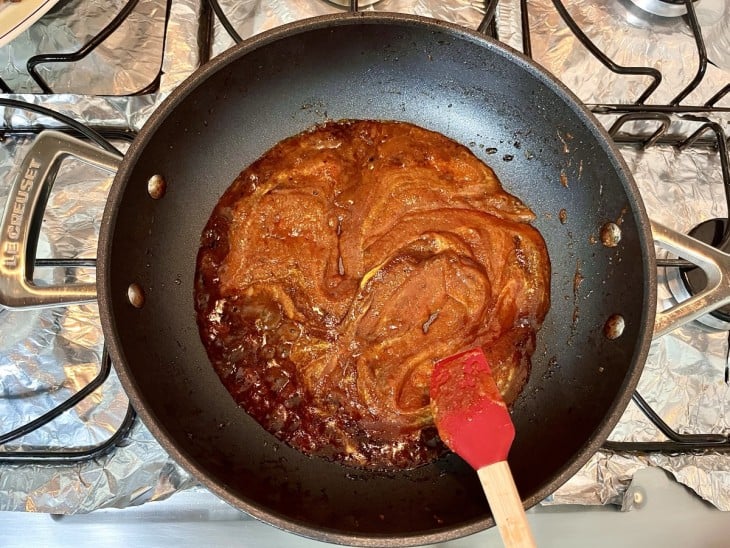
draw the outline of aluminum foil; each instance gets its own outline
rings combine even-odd
[[[728,333],[712,333],[692,324],[654,341],[638,389],[641,394],[670,426],[683,433],[724,433],[730,432],[730,389],[724,379],[728,348]],[[663,19],[643,14],[627,1],[576,0],[564,3],[580,27],[613,61],[625,66],[654,66],[664,74],[663,82],[647,100],[647,104],[669,103],[694,77],[698,67],[696,44],[684,19]],[[727,216],[717,149],[696,147],[682,153],[669,146],[654,146],[645,150],[619,146],[634,176],[651,219],[685,232],[705,219]],[[616,504],[627,510],[632,502],[625,498],[635,471],[646,466],[660,466],[719,509],[730,510],[730,454],[631,456],[600,451],[592,457],[585,467],[547,500],[545,504]],[[549,0],[535,0],[528,3],[533,58],[556,75],[582,100],[589,104],[634,102],[650,82],[645,77],[621,76],[610,72],[575,38]],[[608,439],[616,441],[661,441],[665,439],[632,402]],[[702,104],[730,82],[730,73],[716,47],[708,50],[711,63],[701,84],[681,102],[687,105]],[[502,3],[498,23],[499,38],[516,49],[523,49],[518,3]],[[725,18],[698,11],[704,25],[702,33],[716,41],[730,37]],[[658,308],[665,309],[674,303],[668,288],[664,270],[659,270]],[[699,123],[674,117],[669,132],[688,136]],[[631,124],[625,128],[633,133],[650,135],[656,127],[651,124]],[[727,127],[730,114],[715,114],[712,118]],[[609,128],[617,116],[599,116],[599,121]],[[730,97],[718,104],[730,106]]]
[[[699,65],[696,42],[684,18],[663,18],[646,14],[627,0],[573,0],[569,2],[563,1],[572,17],[597,47],[618,65],[655,67],[663,74],[662,82],[646,101],[646,104],[669,104],[694,78]],[[637,100],[652,81],[648,76],[630,76],[615,74],[598,61],[577,39],[562,19],[550,0],[537,0],[529,2],[529,13],[533,58],[558,77],[585,103],[627,103]],[[730,26],[725,18],[702,9],[705,33],[712,41],[710,63],[703,81],[682,103],[689,105],[702,104],[728,83],[728,68],[722,68],[729,53],[718,54],[714,46],[718,43],[730,43]],[[519,7],[509,1],[510,8],[502,10],[498,27],[501,40],[518,49],[523,50]]]
[[[64,93],[42,96],[20,69],[29,56],[42,51],[72,50],[107,23],[125,2],[76,1],[63,3],[0,52],[0,75],[18,94],[4,96],[48,107],[89,125],[138,130],[167,94],[200,65],[200,48],[189,39],[198,36],[202,7],[200,0],[178,0],[171,5],[167,20],[168,35],[162,43],[166,2],[140,2],[121,28],[82,64],[46,76],[53,89]],[[0,412],[3,434],[35,418],[85,386],[99,372],[103,341],[96,304],[28,311],[0,310]],[[103,457],[72,465],[8,464],[0,465],[0,509],[70,514],[108,506],[121,507],[163,498],[195,482],[170,458],[138,420],[120,447]],[[64,161],[49,200],[38,247],[38,258],[95,257],[99,225],[111,177],[76,160]],[[127,412],[128,401],[113,371],[101,388],[47,426],[0,448],[0,461],[5,451],[84,449],[101,444],[118,430]],[[4,209],[7,193],[33,138],[8,133],[0,149],[0,210]],[[57,127],[56,120],[21,109],[0,109],[3,128]],[[38,283],[94,279],[93,271],[45,268],[35,271]],[[122,95],[144,87],[156,77],[162,66],[159,93],[134,97],[100,97],[93,94]],[[124,141],[113,144],[124,151]]]
[[[159,70],[163,52],[164,24],[166,0],[140,1],[120,28],[81,61],[72,64],[62,63],[43,64],[38,66],[38,71],[56,93],[80,93],[98,95],[122,95],[137,92],[153,82]],[[5,47],[0,49],[0,74],[11,89],[18,93],[41,91],[25,70],[27,59],[41,53],[66,53],[79,50],[91,37],[103,29],[124,6],[128,0],[72,0],[59,3],[52,11]],[[77,78],[79,68],[90,77],[82,79]],[[122,47],[125,55],[118,54]]]
[[[319,0],[219,0],[222,9],[240,36],[245,39],[258,33],[287,23],[311,17],[341,12],[348,8],[336,4],[349,3]],[[477,28],[484,15],[484,2],[477,0],[380,0],[374,3],[367,0],[359,0],[363,11],[377,11],[407,13],[434,18],[462,25],[471,28]],[[216,23],[214,31],[213,56],[233,46],[233,42],[221,25]]]
[[[683,433],[703,433],[726,434],[730,429],[730,387],[724,379],[728,348],[728,334],[708,331],[696,325],[689,325],[653,341],[638,388],[639,392],[670,426]],[[624,146],[621,150],[635,178],[651,218],[675,229],[685,232],[703,220],[726,216],[725,200],[717,151],[699,148],[689,152],[679,152],[669,147],[655,146],[643,151]],[[658,466],[673,474],[676,479],[722,510],[730,510],[730,454],[703,454],[630,456],[599,451],[585,467],[546,502],[560,504],[608,504],[631,505],[623,499],[635,471],[643,467]],[[609,438],[614,441],[664,441],[664,437],[632,402]],[[667,282],[665,270],[660,269],[658,274],[658,307],[663,310],[674,304]]]
[[[66,399],[93,379],[100,367],[102,340],[96,304],[28,311],[14,311],[3,309],[0,313],[0,326],[2,353],[0,357],[0,377],[2,381],[0,412],[3,417],[3,433],[27,423],[28,417],[39,416],[56,402]],[[96,257],[95,245],[101,211],[99,205],[103,203],[109,188],[109,178],[95,182],[82,163],[65,161],[45,217],[38,250],[38,257]],[[126,400],[120,390],[111,383],[54,422],[52,427],[25,436],[17,446],[6,444],[0,450],[41,448],[45,445],[58,446],[68,443],[73,447],[90,446],[105,439],[118,428],[123,418]],[[7,138],[0,153],[3,167],[7,161],[14,169],[27,150],[28,139]],[[37,283],[62,283],[64,278],[93,279],[93,274],[42,268],[36,272]],[[9,168],[2,170],[3,182],[10,180],[17,171]],[[0,202],[5,204],[9,186],[5,184],[0,190]],[[83,196],[83,201],[71,196]],[[80,427],[86,421],[88,428]]]
[[[123,508],[165,498],[180,490],[192,487],[195,483],[186,472],[170,459],[139,421],[127,436],[124,446],[119,447],[107,457],[87,461],[73,466],[61,465],[54,466],[35,464],[5,465],[0,468],[0,510],[28,511],[58,514],[68,514],[81,513],[107,507]]]
[[[12,96],[60,111],[86,123],[138,129],[165,96],[201,63],[201,0],[177,0],[172,3],[164,44],[146,20],[120,29],[118,41],[103,49],[73,74],[55,67],[47,68],[61,95],[32,95],[36,88],[21,71],[26,59],[52,42],[74,50],[85,33],[105,25],[112,10],[101,10],[99,0],[66,1],[9,46],[0,50],[0,74],[20,95]],[[62,400],[97,373],[103,343],[95,304],[26,312],[0,310],[0,411],[3,432],[41,413],[49,402]],[[106,456],[76,465],[0,465],[0,509],[68,513],[85,512],[104,507],[122,507],[161,498],[195,484],[166,454],[138,420],[122,446]],[[687,326],[654,342],[639,390],[671,425],[692,432],[727,432],[729,392],[723,377],[728,336]],[[665,80],[648,103],[671,100],[693,78],[696,64],[692,38],[678,21],[666,21],[652,28],[623,1],[574,0],[568,9],[583,27],[618,63],[664,65]],[[644,151],[622,147],[652,217],[681,230],[703,219],[725,214],[716,150],[702,149],[682,154],[669,147],[656,146]],[[730,509],[730,455],[698,455],[637,457],[600,452],[545,503],[616,504],[628,509],[625,495],[635,471],[646,466],[661,466],[719,508]],[[613,76],[592,58],[565,27],[548,0],[529,1],[533,51],[537,60],[562,78],[585,102],[624,102],[640,93],[646,81]],[[70,162],[61,169],[39,244],[39,256],[89,257],[94,255],[99,221],[110,179],[77,162]],[[45,428],[5,448],[87,447],[107,438],[120,425],[128,404],[114,374],[89,400],[55,421],[54,428]],[[222,1],[221,5],[243,38],[283,23],[343,9],[319,0]],[[476,28],[483,14],[483,1],[384,0],[365,9],[416,13]],[[0,149],[0,210],[30,140],[8,136]],[[619,441],[644,441],[662,438],[632,404],[610,438]],[[501,0],[497,17],[500,38],[514,47],[521,48],[519,1]],[[730,80],[719,53],[708,50],[717,66],[710,66],[704,83],[685,103],[701,103]],[[0,110],[5,128],[53,124],[45,117],[11,109]],[[122,94],[148,84],[162,62],[163,71],[159,93],[137,97],[96,97],[98,93]],[[210,54],[214,56],[233,44],[216,22]],[[140,17],[157,18],[164,1],[140,2]],[[38,275],[48,281],[70,276],[69,272],[46,269]],[[664,307],[672,300],[660,275],[659,302]],[[713,36],[725,36],[717,20],[708,27]],[[112,55],[116,51],[132,62],[121,67]],[[73,272],[72,276],[92,278],[93,272]],[[679,132],[693,123],[675,121]],[[615,117],[603,116],[602,121],[609,127]],[[76,88],[82,81],[90,87]]]
[[[0,410],[3,432],[16,428],[74,394],[96,376],[100,368],[103,343],[96,304],[26,311],[0,310]],[[88,511],[105,506],[126,506],[160,498],[194,483],[184,471],[170,459],[141,423],[137,422],[123,445],[106,457],[75,465],[5,465],[0,467],[0,509],[69,513]],[[78,161],[66,161],[61,167],[50,198],[38,249],[37,257],[95,257],[99,225],[111,178]],[[5,451],[31,450],[82,449],[103,443],[119,429],[127,411],[128,401],[114,373],[89,397],[48,425],[0,448],[0,459]],[[17,172],[18,165],[30,145],[30,139],[7,137],[0,151],[0,203],[4,204],[10,182]],[[94,280],[93,271],[43,268],[35,276],[39,283]],[[124,151],[125,142],[113,143]]]

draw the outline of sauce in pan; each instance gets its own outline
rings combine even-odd
[[[271,433],[301,451],[354,466],[385,469],[413,467],[431,461],[446,450],[436,434],[429,404],[429,385],[434,362],[476,345],[484,348],[502,396],[508,404],[514,401],[528,378],[535,337],[548,309],[550,266],[543,238],[530,224],[535,215],[520,200],[504,191],[493,171],[466,148],[439,134],[405,123],[377,121],[330,122],[282,141],[239,175],[217,204],[202,235],[195,284],[195,300],[200,333],[212,364],[235,401]]]

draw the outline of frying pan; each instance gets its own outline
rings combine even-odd
[[[523,199],[537,214],[535,225],[545,237],[552,264],[552,306],[538,337],[531,378],[512,409],[517,436],[508,459],[526,508],[538,503],[571,477],[602,444],[621,415],[637,383],[651,340],[655,320],[656,268],[649,221],[627,168],[604,131],[568,90],[530,60],[500,44],[463,28],[412,16],[357,13],[311,19],[258,35],[211,61],[176,89],[150,118],[119,165],[102,221],[98,258],[98,297],[103,331],[121,381],[139,415],[170,455],[217,495],[249,514],[285,530],[326,541],[362,545],[408,545],[440,542],[482,530],[494,524],[475,473],[453,454],[414,470],[391,472],[364,471],[306,456],[277,441],[235,404],[211,367],[198,335],[193,304],[193,281],[200,234],[218,198],[238,173],[277,142],[327,119],[389,119],[407,121],[442,133],[465,145],[494,168],[506,189]],[[27,158],[3,220],[2,299],[6,305],[25,306],[94,298],[94,287],[43,288],[33,285],[30,256],[35,250],[28,212],[44,203],[48,190],[35,190],[38,181],[52,175],[58,159],[68,153],[113,170],[118,160],[108,153],[55,134],[43,134]],[[622,237],[604,239],[607,226]],[[25,186],[32,196],[19,200]],[[159,184],[151,197],[150,180]]]

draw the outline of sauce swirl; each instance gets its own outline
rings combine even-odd
[[[530,224],[535,215],[519,199],[504,191],[493,171],[464,147],[440,134],[406,123],[379,121],[329,122],[280,142],[236,178],[217,204],[202,234],[195,281],[195,303],[200,334],[214,368],[235,401],[271,433],[303,452],[360,467],[384,469],[413,467],[433,460],[446,450],[435,429],[429,403],[430,375],[436,360],[479,345],[487,354],[499,389],[508,404],[514,401],[528,378],[535,337],[549,306],[550,266],[544,240]]]

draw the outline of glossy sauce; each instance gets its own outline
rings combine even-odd
[[[201,337],[214,368],[235,400],[266,429],[298,450],[356,466],[374,468],[409,468],[428,462],[446,450],[436,433],[429,404],[430,375],[435,361],[477,345],[485,349],[500,391],[508,404],[514,401],[528,377],[535,336],[549,305],[549,259],[541,236],[529,223],[535,216],[520,200],[504,191],[492,170],[464,147],[439,134],[405,123],[372,121],[331,122],[282,141],[238,176],[218,203],[202,235],[196,275],[195,300]]]

